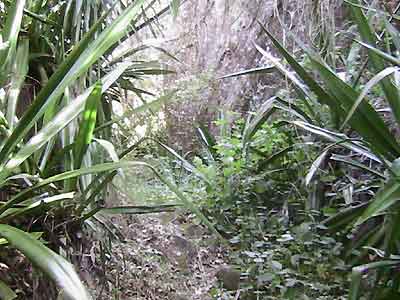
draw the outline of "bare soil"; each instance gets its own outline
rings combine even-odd
[[[220,267],[225,264],[225,254],[223,250],[217,243],[216,239],[209,234],[205,228],[195,224],[186,217],[173,213],[162,213],[164,214],[116,218],[111,220],[115,226],[119,228],[125,240],[111,242],[109,251],[102,249],[102,256],[96,251],[91,260],[97,265],[96,272],[85,270],[81,271],[81,275],[91,290],[94,299],[108,300],[113,299],[126,300],[130,299],[139,300],[167,299],[186,300],[205,300],[212,299],[209,292],[216,283],[215,274]]]

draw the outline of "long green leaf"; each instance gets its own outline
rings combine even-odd
[[[351,125],[365,140],[369,142],[376,153],[390,160],[392,160],[399,156],[400,146],[379,115],[368,102],[362,102],[350,120]],[[314,68],[324,80],[331,98],[336,102],[335,107],[340,107],[341,109],[336,111],[342,119],[345,117],[344,112],[350,110],[359,95],[354,89],[344,82],[328,67],[322,62],[320,57],[313,51],[305,46],[296,39],[297,42],[308,55]],[[306,85],[314,84],[311,82]],[[313,91],[317,94],[317,90]]]
[[[151,213],[168,212],[173,211],[180,205],[172,204],[170,205],[146,206],[125,206],[106,208],[101,208],[100,207],[99,212],[109,215],[130,214],[147,214]]]
[[[274,96],[263,103],[260,108],[256,112],[254,117],[246,127],[245,127],[243,135],[243,145],[247,145],[255,134],[261,127],[266,121],[275,111],[274,102],[275,104],[276,99]]]
[[[375,216],[379,215],[383,213],[396,204],[400,201],[400,184],[398,176],[400,176],[400,173],[398,169],[398,165],[400,164],[400,159],[398,159],[393,162],[392,167],[392,171],[395,175],[380,189],[373,199],[371,203],[360,218],[357,220],[356,225],[360,225],[369,219]]]
[[[17,298],[18,296],[9,286],[2,281],[0,279],[0,299],[5,300],[12,300]]]
[[[200,141],[204,147],[205,150],[210,160],[211,161],[215,161],[217,156],[216,149],[213,147],[216,145],[216,141],[214,137],[212,136],[207,127],[206,127],[202,124],[198,124],[195,129]]]
[[[74,198],[75,194],[72,192],[68,193],[63,193],[48,197],[36,199],[33,203],[31,203],[25,207],[19,208],[11,208],[6,211],[0,215],[0,219],[4,221],[6,218],[9,219],[13,217],[15,217],[19,215],[24,215],[28,214],[33,211],[36,210],[42,206],[49,206],[49,205],[53,206],[64,200],[71,200]]]
[[[97,195],[109,184],[118,173],[117,171],[113,171],[109,173],[103,178],[102,174],[97,175],[96,179],[91,182],[90,184],[82,194],[82,199],[80,208],[78,213],[82,213],[86,206],[91,203],[95,200]],[[147,139],[143,138],[137,142],[133,145],[129,147],[122,152],[119,155],[115,155],[119,158],[123,158],[143,143]],[[85,216],[89,217],[90,213]],[[89,194],[90,192],[90,196],[88,196]]]
[[[95,129],[95,132],[99,131],[110,126],[114,124],[117,124],[121,122],[125,119],[133,115],[137,114],[142,113],[148,110],[155,110],[159,109],[162,105],[171,101],[171,102],[175,100],[173,96],[175,95],[178,90],[174,90],[170,91],[165,94],[161,96],[157,99],[151,102],[147,103],[144,104],[132,109],[132,110],[125,112],[123,115],[116,118],[101,125]]]
[[[207,179],[205,175],[201,172],[192,164],[183,157],[176,152],[175,150],[168,146],[160,142],[155,140],[155,141],[160,147],[164,149],[174,157],[178,159],[182,164],[182,167],[187,170],[187,171],[192,173],[199,178],[201,178],[204,182],[210,186],[211,186],[211,182]]]
[[[9,65],[11,60],[14,58],[16,51],[18,38],[22,23],[23,13],[24,8],[26,1],[24,0],[16,0],[11,3],[11,7],[7,11],[8,13],[5,25],[1,34],[3,41],[8,43],[8,47],[0,50],[0,84],[3,84],[6,78],[8,65]]]
[[[397,58],[375,47],[363,42],[356,40],[354,40],[358,43],[369,50],[373,52],[379,56],[383,59],[395,65],[400,66],[400,59]]]
[[[119,161],[119,157],[116,151],[115,147],[111,142],[107,141],[108,140],[94,138],[93,140],[97,143],[106,151],[113,162],[117,162]]]
[[[180,199],[183,205],[184,205],[196,215],[208,228],[225,242],[227,242],[221,236],[210,221],[203,214],[196,205],[195,205],[180,191],[178,187],[162,175],[152,166],[144,162],[138,161],[122,161],[114,163],[105,163],[86,168],[61,173],[41,181],[33,187],[25,190],[17,195],[0,208],[0,214],[24,200],[24,196],[29,195],[31,192],[49,184],[76,177],[89,174],[107,172],[116,170],[120,168],[124,169],[125,168],[144,167],[149,169]]]
[[[375,85],[379,83],[386,77],[400,70],[398,67],[388,67],[377,74],[367,83],[358,97],[356,101],[355,101],[348,114],[342,125],[341,130],[342,130],[353,115],[360,104],[361,102]]]
[[[84,108],[86,101],[96,87],[96,85],[94,85],[83,94],[74,99],[70,104],[62,109],[38,134],[31,138],[27,144],[22,147],[18,152],[6,165],[3,170],[0,170],[0,183],[10,171],[18,166],[23,162],[31,155],[40,148],[67,125],[81,113]],[[102,93],[110,87],[119,77],[130,64],[126,63],[118,66],[114,71],[107,75],[102,80]]]
[[[276,152],[269,156],[265,159],[260,161],[258,164],[257,171],[259,172],[263,172],[267,166],[273,163],[279,159],[285,156],[289,151],[293,150],[294,146],[295,145],[291,145]],[[250,147],[250,150],[253,151],[259,155],[266,158],[266,154],[261,151],[260,151],[255,148]]]
[[[170,5],[173,17],[176,18],[178,14],[179,10],[180,2],[182,1],[178,0],[171,0]]]
[[[371,147],[378,153],[386,158],[390,161],[400,156],[400,146],[396,141],[396,139],[385,124],[381,117],[367,101],[363,101],[359,105],[356,111],[349,120],[350,124],[364,139],[370,143]],[[310,54],[309,54],[313,67],[317,70],[324,81],[329,91],[337,101],[344,108],[342,109],[348,111],[351,109],[359,95],[353,88],[344,82],[326,66],[322,64],[319,60]]]
[[[50,277],[65,293],[69,298],[76,300],[90,300],[91,298],[79,278],[72,265],[62,257],[45,246],[40,242],[25,232],[11,226],[3,224],[0,224],[0,235],[7,239],[9,243],[20,251],[42,271]]]
[[[327,104],[335,113],[342,113],[339,106],[337,101],[328,94],[297,61],[279,42],[260,22],[260,25],[279,52],[286,60],[293,69],[303,81],[317,96],[319,102],[323,104]],[[286,76],[290,73],[281,68],[279,68],[284,75]],[[265,54],[265,51],[261,52]],[[260,52],[260,49],[262,48],[258,48]],[[293,82],[296,83],[296,81]]]
[[[335,232],[339,232],[341,227],[345,227],[350,224],[354,223],[354,220],[361,215],[368,205],[368,203],[362,203],[362,204],[355,206],[348,207],[331,216],[323,221],[322,224],[328,227],[331,231]]]
[[[381,15],[384,15],[391,18],[398,20],[400,20],[400,16],[396,14],[392,13],[389,13],[383,10],[371,7],[372,6],[367,6],[359,4],[359,2],[352,0],[344,0],[344,2],[358,8],[361,8],[371,13],[377,13]]]
[[[393,24],[392,26],[390,19],[388,21],[386,18],[385,23],[385,27],[386,29],[388,34],[392,40],[397,50],[400,50],[400,33],[396,28]]]
[[[338,154],[334,154],[329,158],[332,160],[344,163],[360,169],[379,177],[380,178],[385,180],[386,178],[386,176],[378,171],[375,170],[364,165],[365,164],[360,163],[357,161],[344,156],[336,155]]]
[[[18,47],[14,63],[12,65],[13,75],[11,78],[10,88],[7,92],[7,111],[6,115],[9,126],[11,130],[13,129],[16,117],[16,111],[18,99],[19,95],[29,68],[28,62],[29,52],[29,39],[23,39]]]
[[[376,45],[378,41],[377,40],[375,32],[372,29],[368,21],[361,8],[352,5],[351,10],[361,36],[364,42],[370,45]],[[392,110],[394,117],[400,125],[400,96],[398,90],[389,78],[383,78],[380,82],[382,88],[388,102]],[[371,63],[376,73],[380,72],[385,69],[385,64],[381,57],[373,51],[369,51],[368,56]],[[353,0],[352,3],[359,4],[359,0]]]
[[[301,120],[308,123],[313,124],[314,120],[309,116],[297,105],[289,100],[285,100],[278,97],[276,99],[277,103],[275,106],[280,109],[289,112],[293,115],[297,117]],[[314,111],[311,109],[310,111],[313,115],[314,118],[315,116]]]
[[[48,106],[62,95],[68,86],[87,71],[103,54],[123,36],[131,21],[139,14],[141,6],[145,0],[134,1],[134,2],[95,39],[92,41],[94,35],[100,27],[104,19],[100,19],[85,36],[83,40],[80,42],[53,76],[49,80],[48,84],[41,91],[28,110],[24,115],[0,152],[0,165],[5,161],[12,150],[23,138],[33,125],[43,114]]]
[[[317,157],[310,168],[310,169],[305,178],[305,185],[308,186],[313,178],[314,178],[316,173],[317,173],[320,168],[320,167],[325,161],[329,153],[329,151],[327,150],[325,150]]]
[[[92,140],[94,128],[95,128],[97,116],[97,108],[100,102],[102,93],[102,86],[101,82],[96,83],[93,89],[87,99],[85,107],[77,136],[75,141],[74,156],[74,168],[76,169],[80,168],[82,163],[83,157],[88,147]]]
[[[16,145],[22,140],[25,135],[40,116],[42,114],[46,111],[46,107],[42,109],[45,104],[50,105],[60,97],[64,91],[64,90],[59,89],[57,95],[56,95],[48,101],[48,99],[54,92],[65,77],[67,73],[72,67],[76,61],[87,47],[94,37],[96,32],[100,29],[103,22],[110,11],[108,11],[93,25],[91,29],[77,45],[75,45],[71,52],[50,78],[47,84],[42,88],[32,104],[23,116],[17,126],[13,131],[11,136],[6,142],[0,153],[0,167],[4,162],[5,160]]]
[[[317,135],[328,141],[339,144],[344,147],[350,150],[367,157],[379,163],[383,162],[369,149],[360,144],[353,141],[350,138],[343,134],[336,133],[320,127],[307,123],[300,121],[294,121],[289,123],[291,123],[307,131]]]
[[[367,264],[355,267],[352,270],[351,280],[351,284],[349,296],[349,300],[357,300],[359,299],[359,295],[360,293],[362,276],[368,271],[380,268],[394,267],[398,265],[400,265],[400,261],[394,260],[388,260],[386,261],[380,261]]]

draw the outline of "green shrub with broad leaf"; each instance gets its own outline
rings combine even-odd
[[[245,120],[232,112],[224,112],[219,120],[215,121],[215,125],[219,132],[216,137],[205,125],[197,124],[195,128],[201,149],[188,156],[181,155],[166,145],[161,146],[175,159],[179,174],[191,174],[193,178],[199,179],[190,182],[180,183],[190,190],[196,190],[196,194],[202,193],[198,201],[214,220],[220,230],[229,235],[242,225],[236,224],[236,217],[247,212],[257,214],[257,207],[265,211],[271,209],[279,209],[289,206],[296,206],[303,202],[304,191],[292,189],[294,184],[300,185],[298,178],[304,178],[306,169],[301,167],[307,157],[306,151],[307,145],[292,137],[291,133],[282,131],[279,122],[271,123],[264,122],[278,109],[273,105],[275,98],[271,98],[258,111]],[[237,119],[231,123],[232,115]],[[180,179],[188,176],[180,175]]]

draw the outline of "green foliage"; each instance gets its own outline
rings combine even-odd
[[[314,218],[311,211],[305,212],[307,190],[295,188],[301,185],[307,171],[308,154],[314,155],[312,148],[305,145],[297,138],[293,137],[292,131],[281,126],[281,122],[253,116],[250,120],[237,119],[230,125],[224,118],[215,122],[220,129],[229,127],[222,136],[213,136],[205,126],[200,125],[197,129],[203,149],[194,156],[184,157],[165,145],[159,143],[166,152],[158,151],[161,157],[155,158],[154,153],[145,155],[147,161],[155,161],[163,175],[178,184],[182,190],[201,206],[202,212],[211,220],[221,235],[229,240],[229,259],[242,273],[241,295],[245,299],[322,299],[344,299],[348,292],[349,282],[346,276],[348,268],[342,258],[343,244],[324,234],[323,227],[313,222]],[[177,198],[155,182],[150,174],[146,175],[140,171],[141,178],[148,178],[143,182],[129,180],[125,187],[125,192],[138,200],[144,196],[138,190],[151,187],[151,193],[147,190],[144,197],[156,200],[157,197],[174,202]],[[233,295],[223,289],[215,288],[210,292],[215,299],[230,299]],[[256,128],[246,143],[244,137],[249,128]],[[254,120],[263,120],[255,127]],[[146,143],[142,149],[149,149],[150,144]],[[169,154],[169,158],[164,157],[165,153]],[[130,172],[130,178],[135,176]]]
[[[183,206],[194,214],[215,234],[229,245],[231,262],[240,269],[244,278],[242,285],[243,299],[346,299],[396,299],[400,288],[399,264],[400,196],[399,171],[400,144],[395,130],[400,124],[399,85],[399,32],[391,23],[396,14],[389,18],[380,10],[373,23],[367,16],[365,7],[357,0],[345,1],[352,14],[351,32],[358,32],[349,47],[332,49],[331,43],[319,53],[297,41],[305,56],[296,59],[266,28],[261,27],[285,62],[279,60],[260,46],[255,47],[271,65],[239,71],[219,78],[225,80],[243,75],[279,72],[291,83],[294,91],[285,91],[267,100],[255,111],[246,116],[224,111],[214,125],[220,134],[216,135],[203,124],[195,124],[201,150],[184,155],[167,145],[164,139],[143,138],[133,145],[132,130],[146,123],[146,111],[154,112],[170,101],[177,99],[202,111],[203,94],[218,87],[210,72],[176,82],[176,88],[154,99],[156,95],[136,83],[147,76],[173,73],[156,62],[148,62],[138,54],[149,46],[143,45],[114,56],[118,45],[128,38],[128,27],[143,28],[150,24],[146,14],[153,10],[154,1],[133,1],[127,8],[120,1],[107,9],[101,2],[67,1],[58,4],[51,1],[3,1],[0,5],[2,26],[0,45],[0,87],[4,93],[0,101],[0,197],[0,224],[1,246],[17,248],[74,299],[89,299],[70,263],[41,243],[43,228],[26,228],[24,221],[29,218],[43,225],[50,215],[58,222],[75,228],[93,222],[101,223],[101,216],[107,214],[160,212]],[[105,189],[113,181],[127,197],[144,199],[140,206],[104,207]],[[143,105],[131,107],[118,116],[114,115],[113,105],[129,94],[138,98]],[[0,296],[11,299],[16,296],[6,283],[0,280]],[[167,7],[176,18],[182,1],[171,0]],[[217,299],[228,299],[233,296],[222,289],[214,289],[213,296]],[[390,114],[382,114],[382,105],[388,105]],[[18,107],[30,105],[22,115]],[[171,58],[177,59],[162,49],[154,47]],[[217,112],[217,107],[206,107],[207,111]],[[333,61],[329,66],[323,57]],[[113,137],[119,146],[111,144]],[[131,185],[123,184],[127,177]]]
[[[259,126],[251,138],[249,142],[244,141],[246,134],[252,126],[251,122],[245,123],[244,119],[237,119],[233,125],[230,134],[216,138],[215,144],[205,149],[211,153],[210,149],[213,150],[211,160],[209,155],[198,156],[194,158],[194,164],[197,170],[206,177],[208,182],[215,183],[207,187],[207,203],[212,206],[220,207],[220,209],[231,209],[236,201],[253,201],[260,202],[257,199],[265,197],[267,195],[261,196],[267,189],[263,188],[269,185],[274,186],[272,181],[281,182],[285,182],[290,173],[290,168],[295,168],[296,157],[302,150],[283,153],[281,157],[277,156],[272,161],[270,158],[275,156],[279,149],[289,148],[293,143],[288,136],[277,128],[277,124],[271,124],[265,123]],[[288,168],[286,173],[273,175],[274,171],[279,168],[283,169]],[[218,126],[222,127],[226,125],[224,119],[216,122]],[[258,196],[249,196],[254,192]]]
[[[109,140],[113,137],[110,127],[114,122],[113,101],[122,101],[125,91],[135,87],[133,82],[146,76],[171,73],[153,62],[133,62],[133,58],[140,50],[125,56],[126,62],[112,61],[117,46],[130,36],[126,34],[133,23],[145,29],[150,23],[142,20],[142,15],[153,9],[154,2],[144,0],[132,1],[128,4],[116,3],[110,8],[107,3],[100,1],[17,1],[1,1],[0,18],[2,23],[0,55],[0,87],[2,94],[0,101],[0,197],[1,245],[18,249],[38,268],[54,280],[60,289],[71,299],[90,299],[71,264],[26,231],[33,230],[26,220],[35,220],[36,231],[46,231],[46,223],[50,215],[53,222],[65,224],[66,228],[78,228],[85,225],[90,219],[98,225],[102,224],[97,217],[104,208],[105,190],[119,169],[137,167],[149,168],[169,188],[190,206],[191,204],[172,182],[164,178],[151,166],[142,162],[120,161],[132,148],[119,154]],[[172,206],[110,207],[104,210],[104,214],[127,213],[140,213],[169,210]],[[11,282],[1,282],[1,294],[10,299],[15,297],[6,286]],[[65,244],[65,249],[57,248],[62,242],[51,245],[60,253],[71,246]],[[107,154],[102,156],[95,152],[101,146]],[[52,242],[61,237],[55,231],[52,235]],[[144,111],[150,107],[146,104],[135,109]],[[176,14],[178,2],[173,0],[173,7]],[[120,87],[125,83],[126,90]]]
[[[392,272],[398,267],[399,244],[398,159],[400,152],[397,129],[399,124],[398,53],[400,45],[398,38],[399,32],[391,23],[396,14],[388,18],[381,10],[360,5],[358,0],[347,1],[352,14],[351,32],[358,31],[350,46],[330,49],[336,53],[325,53],[326,49],[320,50],[325,58],[341,57],[330,65],[315,51],[293,37],[305,55],[302,60],[295,58],[265,27],[261,27],[286,62],[279,61],[269,52],[256,45],[257,49],[272,66],[244,70],[222,77],[226,79],[256,72],[280,72],[294,86],[295,96],[286,90],[282,95],[265,101],[256,113],[245,121],[239,119],[232,124],[225,117],[217,121],[221,134],[215,138],[201,125],[197,129],[204,151],[191,160],[174,155],[191,174],[202,174],[203,184],[192,182],[188,189],[201,194],[203,199],[203,209],[217,225],[217,229],[236,246],[234,261],[249,278],[249,285],[255,300],[260,294],[270,299],[317,299],[322,296],[331,299],[344,299],[348,293],[351,300],[358,299],[362,296],[372,299],[398,299],[400,277]],[[299,256],[305,258],[310,268],[294,263],[289,258]],[[366,15],[365,9],[381,12],[370,21]],[[297,232],[299,228],[308,228],[306,238]],[[353,268],[350,288],[345,276]],[[258,281],[265,281],[260,287],[253,283]],[[215,296],[224,299],[230,296],[220,294]],[[381,110],[386,102],[390,109]],[[318,221],[325,225],[319,228]]]
[[[321,228],[317,228],[314,224],[306,222],[291,228],[282,225],[280,219],[270,214],[267,227],[262,230],[256,226],[250,227],[249,224],[257,224],[257,219],[242,215],[242,224],[247,224],[247,228],[242,228],[239,234],[232,239],[234,248],[230,255],[231,263],[241,269],[243,280],[241,296],[245,299],[346,299],[349,283],[346,275],[347,267],[341,256],[343,245],[332,238],[320,233]],[[229,293],[221,289],[213,289],[214,299],[230,299]]]
[[[244,277],[242,288],[244,299],[322,299],[329,297],[336,299],[344,299],[348,291],[348,281],[346,277],[346,266],[341,256],[344,245],[327,236],[311,222],[311,211],[304,214],[307,196],[307,190],[295,187],[300,186],[307,170],[303,163],[307,161],[307,146],[298,147],[299,140],[293,137],[292,132],[281,127],[279,121],[269,122],[264,117],[248,141],[244,142],[246,134],[252,126],[252,120],[246,122],[242,119],[235,120],[229,136],[216,137],[214,160],[207,159],[208,156],[196,157],[194,163],[197,169],[204,174],[213,185],[206,188],[206,201],[203,208],[214,221],[218,230],[228,238],[233,250],[229,255],[231,263],[241,270]],[[215,299],[230,299],[229,292],[216,288],[212,293]],[[226,125],[223,120],[216,123],[220,126]],[[253,120],[258,120],[256,115]]]
[[[44,272],[53,280],[54,280],[67,296],[73,299],[78,299],[87,300],[91,299],[84,286],[81,282],[72,265],[67,262],[64,258],[58,255],[28,234],[11,226],[2,224],[0,227],[0,235],[6,238],[10,243],[10,244],[18,249],[25,255],[38,267]]]
[[[398,126],[398,89],[397,83],[398,68],[393,66],[396,62],[394,53],[399,50],[396,43],[398,32],[385,17],[379,16],[378,26],[373,28],[358,1],[348,1],[356,25],[362,42],[356,41],[356,47],[352,47],[348,56],[347,64],[342,67],[349,73],[342,77],[334,67],[328,65],[314,51],[298,42],[305,52],[310,63],[308,67],[302,66],[264,27],[264,30],[280,53],[296,73],[298,77],[292,76],[288,78],[300,89],[303,83],[315,94],[303,93],[312,106],[328,105],[340,132],[316,126],[308,121],[294,121],[292,124],[331,143],[314,162],[308,177],[312,178],[317,169],[324,169],[321,165],[332,165],[334,161],[339,161],[341,170],[351,178],[350,189],[345,188],[341,197],[345,206],[339,208],[339,213],[324,221],[337,234],[352,229],[351,240],[346,242],[346,253],[354,267],[350,299],[359,299],[361,294],[368,295],[369,299],[383,299],[385,294],[398,297],[398,276],[389,276],[397,262],[383,259],[399,254],[398,237],[394,232],[398,229],[398,168],[399,146],[397,137],[385,121],[376,105],[385,102],[389,105],[391,113],[390,121]],[[362,274],[367,273],[372,280],[368,283],[373,288],[362,292],[360,284]],[[377,261],[370,263],[368,253],[371,248],[383,253]],[[356,200],[357,192],[368,192],[374,197],[366,196],[368,202]],[[379,24],[385,24],[380,36],[386,38],[386,46],[379,40],[375,28],[380,31]],[[358,43],[368,50],[367,57],[355,54],[359,51]],[[354,79],[354,66],[361,66],[358,78]],[[355,169],[369,173],[368,177],[361,175],[355,175]],[[344,185],[346,180],[335,177],[336,185]],[[258,47],[262,54],[271,59],[270,54]],[[317,74],[318,80],[313,78],[312,73]],[[282,68],[278,68],[284,74],[288,74]],[[362,59],[371,63],[360,63]],[[350,128],[345,127],[348,121]],[[367,99],[367,94],[373,101]],[[387,174],[383,175],[385,168]]]

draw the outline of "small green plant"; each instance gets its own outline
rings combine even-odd
[[[241,270],[242,276],[241,295],[246,298],[253,299],[309,299],[346,299],[349,289],[348,268],[341,256],[343,245],[322,233],[314,223],[306,222],[291,227],[283,226],[278,217],[271,215],[268,221],[268,226],[262,231],[256,228],[243,230],[235,237],[234,251],[230,254],[231,263]],[[229,299],[229,292],[221,289],[214,289],[215,299]],[[256,221],[242,215],[243,222],[250,224]]]

